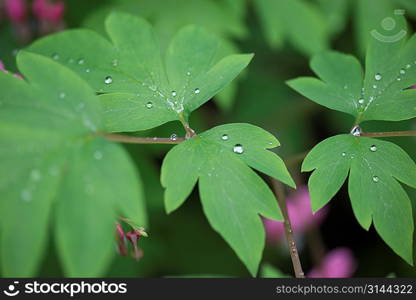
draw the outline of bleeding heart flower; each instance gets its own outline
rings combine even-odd
[[[65,8],[65,3],[62,1],[57,1],[53,2],[48,0],[35,0],[33,4],[33,12],[36,17],[40,20],[44,20],[48,21],[57,22],[61,21],[63,17]]]
[[[147,234],[142,228],[136,229],[133,228],[129,233],[125,233],[120,223],[116,223],[116,234],[117,246],[119,254],[123,256],[127,256],[128,252],[128,242],[132,243],[133,249],[132,257],[137,260],[143,257],[143,251],[138,246],[138,242],[141,236],[147,237]]]
[[[343,278],[352,276],[356,269],[356,261],[351,250],[347,248],[336,248],[327,254],[322,261],[320,266],[313,268],[307,275],[307,277],[316,278]]]
[[[6,13],[10,20],[14,23],[22,23],[26,21],[27,15],[27,7],[26,0],[6,0],[5,3],[5,7]]]
[[[312,226],[319,226],[325,217],[328,209],[325,207],[318,211],[317,213],[313,214],[311,209],[309,192],[306,186],[302,186],[293,194],[287,198],[287,207],[293,230],[295,234],[301,234],[307,231]],[[274,243],[284,239],[284,226],[282,222],[280,222],[265,218],[264,220],[264,224],[268,241]]]

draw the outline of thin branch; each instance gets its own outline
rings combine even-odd
[[[174,138],[144,137],[137,137],[121,135],[119,134],[102,133],[100,134],[109,140],[117,142],[135,144],[178,144],[186,140],[184,139],[186,138]]]
[[[179,119],[183,126],[185,130],[186,134],[185,138],[188,139],[189,139],[196,135],[195,131],[191,128],[185,117],[185,116],[182,111],[180,114],[179,112]]]
[[[281,209],[284,220],[284,226],[286,239],[288,246],[296,278],[304,278],[305,276],[301,264],[293,232],[291,225],[290,219],[288,213],[285,196],[285,193],[283,184],[276,180],[272,178],[273,187],[277,198],[280,209]]]
[[[416,131],[394,131],[392,132],[363,132],[362,131],[361,136],[366,137],[380,138],[385,137],[399,137],[412,136],[416,136]]]

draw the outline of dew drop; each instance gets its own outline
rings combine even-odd
[[[372,180],[374,181],[372,182],[378,183],[379,181],[379,177],[377,176],[373,176]]]
[[[192,75],[190,74],[192,73],[188,71],[186,74],[188,76]]]
[[[85,106],[85,104],[83,103],[79,103],[77,107],[78,110],[82,110]]]
[[[195,94],[199,94],[200,93],[200,89],[198,88],[197,87],[194,91]]]
[[[60,57],[59,54],[56,53],[52,55],[52,58],[55,60],[59,60]]]
[[[377,149],[376,145],[372,145],[369,149],[371,150],[369,151],[376,152],[377,150]]]
[[[177,94],[177,92],[176,91],[172,91],[171,94],[174,98]]]
[[[362,98],[358,100],[359,105],[360,104],[364,104],[364,98],[363,100]]]
[[[106,84],[110,84],[114,81],[113,80],[111,76],[107,76],[107,78],[106,76],[104,81]]]
[[[59,92],[59,97],[60,99],[64,99],[66,96],[67,95],[63,92],[61,92],[60,94]]]
[[[86,73],[90,73],[91,71],[88,67],[85,71]]]
[[[112,65],[115,67],[119,66],[118,65],[118,61],[119,60],[115,59],[112,61]]]
[[[357,125],[353,127],[350,133],[354,136],[361,136],[362,130],[361,132],[361,128]]]
[[[33,181],[39,181],[41,179],[41,175],[40,171],[35,169],[36,170],[32,170],[30,176]]]
[[[397,81],[401,81],[401,78],[399,77],[398,76]]]
[[[376,85],[371,86],[375,89],[379,86]]]
[[[407,64],[406,67],[407,69],[411,68],[411,64]]]
[[[225,141],[229,139],[229,136],[227,134],[223,134],[221,138],[224,142]]]
[[[81,58],[81,59],[78,60],[78,63],[79,65],[83,65],[85,62],[85,60]]]
[[[378,73],[375,75],[375,80],[379,81],[380,80],[382,79],[382,75]]]
[[[405,74],[406,73],[405,69],[401,69],[400,72],[400,74]]]
[[[101,160],[103,157],[103,156],[102,152],[98,151],[97,150],[94,154],[94,158],[97,160]]]
[[[59,170],[56,166],[52,166],[51,168],[50,166],[49,173],[49,174],[53,176],[57,176],[59,174]]]
[[[21,193],[21,199],[24,201],[28,202],[32,200],[32,196],[30,192],[30,191],[25,189],[25,191],[24,189]]]
[[[85,190],[86,194],[89,194],[90,195],[94,193],[94,186],[91,184],[86,184],[85,186]]]
[[[341,154],[344,158],[346,156],[346,152],[342,152],[343,153]]]
[[[236,144],[233,148],[233,152],[237,154],[242,154],[244,151],[244,149],[242,145],[240,144]]]
[[[149,109],[153,108],[153,103],[149,101],[149,102],[146,103],[145,106],[148,110]]]
[[[177,135],[176,134],[172,134],[170,137],[170,140],[175,141],[177,140]]]

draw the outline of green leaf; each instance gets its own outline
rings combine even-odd
[[[263,30],[270,45],[275,48],[281,48],[286,39],[297,49],[305,54],[310,55],[317,53],[329,47],[329,33],[324,15],[318,9],[318,7],[308,1],[300,0],[294,0],[290,1],[282,0],[255,0],[254,3],[263,26]]]
[[[263,264],[262,268],[261,269],[261,278],[287,278],[291,276],[286,275],[280,270],[270,264]]]
[[[357,124],[364,121],[373,120],[399,121],[416,117],[416,104],[414,100],[416,94],[416,90],[408,88],[415,84],[416,72],[416,54],[414,50],[416,46],[416,34],[408,41],[403,37],[396,41],[388,42],[377,37],[372,37],[367,55],[365,77],[363,78],[360,63],[352,56],[334,52],[326,52],[316,55],[311,62],[311,67],[321,80],[309,77],[292,80],[288,82],[291,87],[306,97],[326,107],[353,115],[356,119]],[[404,18],[399,18],[398,22],[404,22]],[[405,32],[403,28],[401,32]]]
[[[348,12],[349,0],[318,0],[318,3],[322,12],[325,16],[327,20],[328,26],[328,30],[330,30],[331,34],[337,34],[344,30],[346,26],[348,19]]]
[[[109,264],[114,253],[114,223],[118,214],[144,225],[146,221],[140,181],[125,151],[120,147],[97,136],[97,131],[103,130],[99,100],[92,89],[77,75],[48,58],[22,51],[17,58],[18,69],[26,79],[22,80],[4,72],[0,72],[0,104],[0,194],[1,219],[0,223],[2,272],[6,276],[34,276],[46,246],[50,226],[53,227],[65,272],[70,276],[100,276]]]
[[[160,48],[152,28],[145,20],[121,13],[113,13],[106,19],[106,28],[112,42],[89,30],[72,30],[47,37],[33,44],[28,50],[44,55],[55,57],[57,61],[72,69],[82,77],[98,92],[103,94],[100,98],[105,108],[104,115],[107,130],[115,132],[124,131],[136,131],[149,129],[173,120],[179,120],[182,114],[187,118],[189,114],[214,96],[238,75],[250,62],[252,55],[231,55],[224,57],[220,55],[221,41],[214,35],[198,27],[188,26],[179,31],[170,43],[164,61],[162,58]]]
[[[307,156],[302,166],[302,171],[313,171],[309,181],[309,187],[313,212],[317,211],[331,200],[343,184],[349,174],[348,190],[355,216],[362,227],[368,230],[372,221],[376,230],[386,243],[400,256],[412,265],[413,229],[412,207],[408,196],[399,182],[403,183],[416,189],[416,165],[408,155],[399,147],[392,143],[372,138],[356,137],[352,135],[340,135],[330,138],[317,145]]]
[[[247,267],[253,276],[256,274],[264,246],[265,234],[259,215],[278,220],[283,220],[274,195],[265,183],[250,167],[273,177],[291,186],[295,186],[283,162],[278,156],[267,150],[279,145],[278,141],[272,135],[257,127],[246,124],[230,124],[216,127],[174,147],[164,159],[161,178],[162,184],[166,189],[165,194],[165,203],[167,212],[171,212],[179,207],[187,198],[199,179],[199,189],[204,212],[213,228],[227,241]]]

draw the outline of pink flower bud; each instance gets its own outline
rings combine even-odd
[[[127,242],[125,234],[122,227],[120,223],[116,223],[116,237],[117,241],[118,251],[120,255],[125,256],[128,254]]]
[[[55,22],[61,21],[63,17],[65,8],[65,4],[62,0],[56,1],[52,3],[51,1],[47,0],[34,0],[33,7],[33,12],[36,17],[40,20],[43,20]]]
[[[311,209],[309,192],[306,186],[302,186],[293,194],[287,198],[287,207],[293,230],[295,234],[301,234],[307,231],[312,226],[319,226],[327,214],[327,209],[326,207],[313,214]],[[284,227],[282,222],[280,222],[268,219],[264,219],[265,228],[268,241],[273,243],[284,239]]]
[[[352,276],[356,269],[356,263],[355,259],[351,250],[347,248],[336,248],[328,253],[324,258],[320,266],[313,268],[307,275],[307,277],[316,278],[343,278]]]
[[[23,23],[26,19],[27,14],[26,13],[26,0],[6,0],[5,5],[6,13],[10,20],[14,23]]]
[[[134,251],[133,254],[133,258],[137,260],[138,260],[144,256],[143,251],[139,248],[137,244],[141,236],[142,235],[140,231],[133,229],[133,230],[127,233],[126,236],[128,240],[132,243]]]

